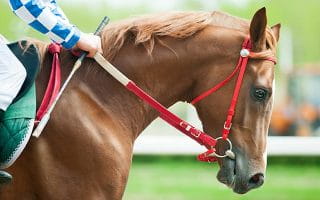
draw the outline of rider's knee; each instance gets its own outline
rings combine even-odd
[[[17,69],[15,73],[15,77],[16,76],[18,81],[22,83],[23,83],[27,76],[27,72],[26,72],[25,68],[20,61],[16,61],[18,62],[15,62],[16,66],[16,70]]]

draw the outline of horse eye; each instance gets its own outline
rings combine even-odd
[[[260,88],[254,88],[252,92],[252,97],[253,95],[254,100],[259,101],[263,101],[267,98],[268,94],[268,91],[264,89]]]

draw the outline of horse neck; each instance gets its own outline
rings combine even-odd
[[[171,38],[165,38],[161,41],[167,45],[156,44],[152,56],[148,55],[143,46],[136,46],[128,44],[124,46],[114,59],[112,63],[131,80],[166,107],[169,107],[179,101],[191,101],[194,96],[194,87],[201,77],[204,72],[205,66],[217,56],[217,48],[211,48],[212,46],[206,37],[206,31],[202,31],[202,33],[184,40],[178,40]],[[105,71],[96,63],[92,60],[87,59],[77,73],[70,84],[69,88],[73,91],[78,91],[84,96],[89,99],[97,110],[103,111],[108,120],[116,121],[127,132],[135,139],[155,118],[159,116],[159,113],[126,89]],[[65,80],[70,72],[73,64],[75,60],[70,53],[64,51],[61,56],[62,68],[62,80]],[[39,79],[42,86],[48,79],[49,69],[44,69]],[[51,56],[46,55],[45,63],[48,65]],[[38,94],[42,96],[44,89],[40,87]],[[65,94],[64,98],[68,98]]]
[[[189,101],[195,73],[195,68],[182,56],[177,57],[178,52],[181,45],[176,44],[175,53],[168,49],[160,47],[156,47],[152,56],[148,55],[143,48],[130,46],[125,46],[113,61],[113,64],[129,78],[150,95],[167,108],[179,101]],[[124,126],[128,131],[132,132],[133,138],[136,138],[159,114],[145,102],[141,101],[137,97],[127,90],[114,79],[112,78],[95,63],[94,68],[100,76],[95,81],[91,80],[90,90],[99,97],[99,101],[102,102],[104,108],[112,112],[113,118],[117,118]],[[101,85],[105,86],[102,89]]]

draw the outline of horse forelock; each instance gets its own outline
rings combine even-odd
[[[266,32],[266,36],[267,44],[272,52],[275,54],[276,53],[277,41],[276,37],[273,32],[271,28],[267,27]]]

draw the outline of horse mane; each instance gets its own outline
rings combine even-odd
[[[238,30],[248,34],[250,21],[221,12],[217,11],[211,12],[196,12],[188,11],[186,12],[170,12],[143,16],[125,20],[108,25],[103,31],[101,35],[104,52],[104,56],[109,60],[112,60],[124,45],[128,42],[130,42],[137,46],[139,45],[143,45],[150,57],[155,46],[156,40],[160,44],[172,50],[171,48],[161,41],[161,37],[168,36],[177,39],[185,39],[195,34],[210,25]],[[272,50],[276,47],[275,39],[270,28],[267,28],[267,41]]]
[[[104,52],[104,55],[107,59],[112,60],[126,42],[133,42],[136,46],[143,45],[149,55],[151,55],[156,41],[165,46],[166,46],[159,38],[167,36],[178,39],[183,39],[191,36],[200,31],[212,23],[212,13],[206,12],[170,12],[160,14],[144,16],[122,21],[108,25],[104,30],[101,35]]]

